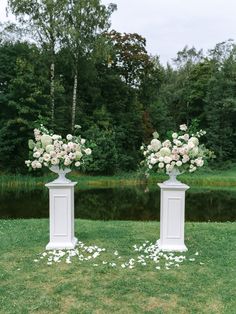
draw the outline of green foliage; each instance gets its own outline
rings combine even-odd
[[[108,33],[111,14],[117,7],[113,5],[105,6],[98,0],[84,1],[61,0],[53,7],[55,0],[8,0],[11,10],[20,21],[24,21],[31,26],[37,45],[20,41],[25,30],[18,25],[0,25],[1,40],[0,45],[0,139],[1,143],[0,158],[0,169],[16,172],[25,172],[24,160],[27,156],[27,144],[35,126],[35,121],[40,121],[55,132],[63,136],[73,130],[73,124],[82,125],[82,134],[95,143],[93,161],[86,171],[95,174],[113,174],[119,172],[136,170],[142,158],[139,152],[140,145],[149,142],[155,129],[163,136],[169,130],[174,130],[182,123],[189,125],[194,121],[198,121],[199,128],[207,131],[205,145],[215,152],[217,165],[227,166],[236,161],[236,47],[233,41],[221,42],[206,54],[193,48],[186,47],[178,53],[173,66],[169,64],[164,68],[160,63],[158,57],[150,57],[146,50],[146,40],[138,34],[124,34],[114,31]],[[56,67],[52,74],[49,69],[53,62]]]
[[[101,174],[110,175],[115,173],[118,167],[118,158],[117,149],[115,143],[115,135],[112,131],[106,130],[102,130],[95,126],[94,126],[85,133],[86,137],[91,139],[95,144],[92,148],[93,153],[92,157],[92,161],[87,168],[88,171],[94,174]]]

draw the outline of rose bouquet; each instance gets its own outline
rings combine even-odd
[[[56,168],[61,169],[71,168],[73,167],[78,168],[83,166],[88,159],[89,161],[92,150],[86,146],[86,140],[78,136],[74,136],[68,133],[64,140],[61,135],[54,134],[50,132],[41,124],[39,128],[34,129],[34,135],[35,139],[28,142],[30,151],[30,159],[25,161],[25,164],[31,169],[38,169],[43,167],[47,167],[51,169],[51,170]]]
[[[160,135],[156,132],[153,133],[153,138],[148,146],[142,145],[141,150],[145,158],[142,163],[145,167],[147,176],[150,170],[166,172],[168,174],[174,171],[178,174],[182,173],[186,171],[191,172],[195,172],[198,168],[202,167],[207,159],[213,157],[213,152],[207,149],[204,144],[200,144],[200,138],[207,133],[202,130],[199,131],[194,134],[190,132],[185,124],[181,124],[179,132],[171,132],[169,138],[162,142],[158,139]]]

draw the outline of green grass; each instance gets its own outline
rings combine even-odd
[[[207,169],[203,169],[193,174],[186,173],[180,176],[179,177],[181,181],[192,186],[211,187],[236,187],[236,167],[228,170],[219,170],[219,171]],[[96,188],[113,187],[146,184],[146,179],[137,173],[125,173],[120,175],[110,176],[94,176],[82,175],[73,171],[69,176],[71,180],[78,181],[80,188]],[[54,179],[55,177],[50,171],[49,174],[41,177],[35,177],[28,175],[11,175],[1,174],[0,179],[0,189],[5,190],[7,189],[32,190],[38,187],[42,187],[46,183]],[[161,182],[167,178],[167,176],[163,174],[157,174],[149,176],[148,184],[152,185]]]
[[[44,260],[37,263],[32,262],[43,250],[48,241],[48,220],[44,219],[40,220],[0,220],[0,227],[0,313],[6,314],[11,313],[100,313],[197,313],[235,313],[236,303],[236,276],[235,272],[236,260],[235,244],[236,240],[236,223],[186,223],[186,241],[189,251],[185,256],[191,256],[198,250],[199,255],[195,262],[186,261],[181,267],[168,270],[155,271],[153,266],[139,267],[132,269],[110,268],[100,263],[98,267],[93,267],[90,262],[84,262],[80,265],[77,260],[68,265],[64,262],[48,266]],[[85,243],[91,245],[95,244],[101,247],[105,247],[110,255],[116,248],[124,258],[130,258],[133,244],[143,243],[144,240],[155,241],[158,237],[160,225],[156,222],[127,222],[117,221],[106,222],[98,221],[76,220],[76,233],[78,238]]]

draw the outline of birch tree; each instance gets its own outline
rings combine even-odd
[[[79,63],[79,58],[82,57],[96,59],[98,51],[103,54],[105,50],[105,38],[100,35],[109,29],[110,23],[109,19],[112,13],[116,9],[116,5],[112,4],[108,6],[102,5],[100,0],[67,0],[67,5],[64,18],[64,25],[63,42],[69,49],[72,56],[73,64],[73,93],[72,100],[71,123],[71,129],[74,130],[78,97],[77,95],[78,91]],[[102,49],[97,49],[102,47]]]

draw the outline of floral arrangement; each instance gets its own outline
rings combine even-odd
[[[92,150],[88,147],[86,147],[86,140],[78,136],[74,136],[70,134],[66,134],[66,139],[63,139],[61,135],[54,134],[50,132],[41,124],[39,128],[34,129],[34,134],[35,140],[30,139],[28,143],[30,151],[30,159],[25,161],[25,164],[31,169],[38,169],[44,167],[52,168],[50,167],[58,165],[59,169],[71,168],[74,166],[77,168],[81,167],[90,157]],[[75,126],[76,129],[80,128],[80,126]]]
[[[169,174],[175,169],[180,173],[186,171],[191,172],[195,172],[199,168],[203,166],[206,160],[213,157],[213,152],[207,149],[204,144],[200,144],[199,139],[207,133],[202,130],[195,133],[191,133],[187,126],[183,124],[178,128],[181,129],[177,132],[169,132],[169,138],[162,142],[158,139],[160,135],[156,132],[153,133],[153,138],[148,146],[142,145],[141,150],[145,158],[142,163],[145,167],[147,176],[150,170],[159,171],[163,171]]]

